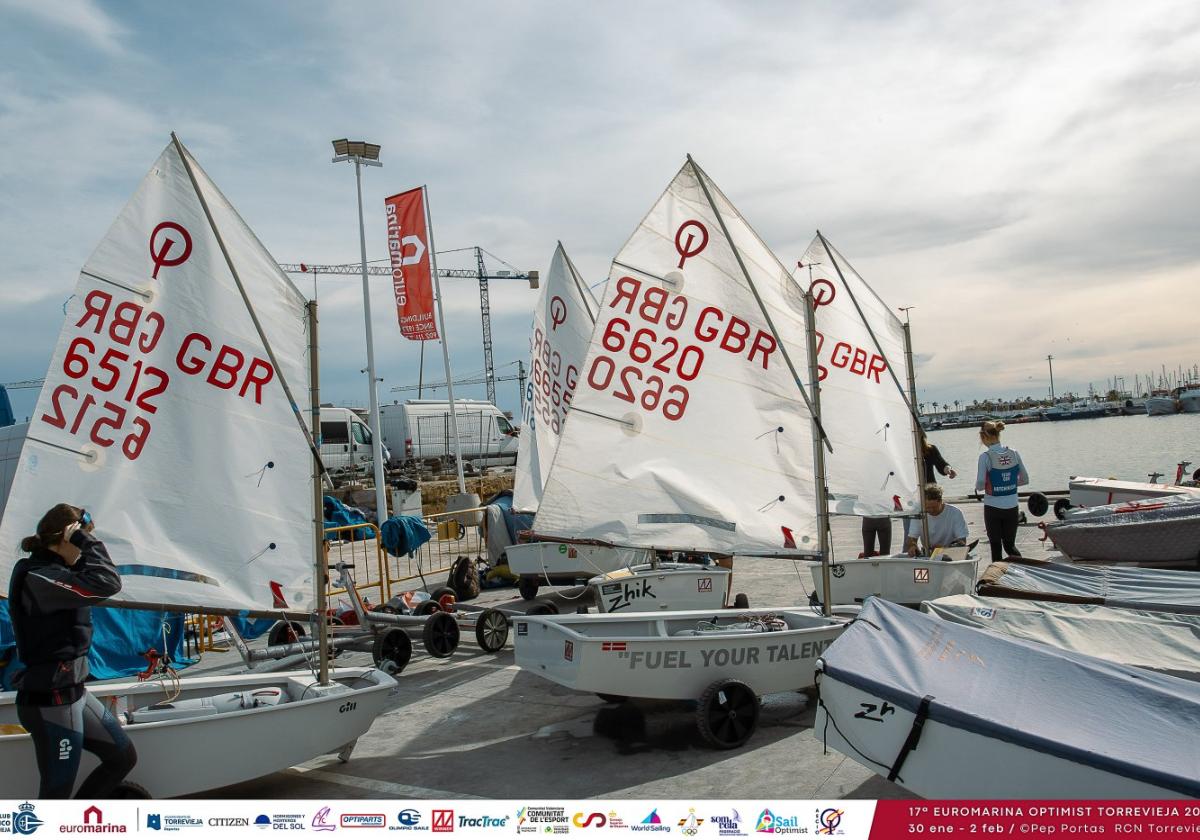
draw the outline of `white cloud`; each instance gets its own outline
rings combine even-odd
[[[0,0],[0,7],[27,14],[49,25],[83,37],[99,50],[115,56],[125,55],[126,51],[123,42],[128,34],[127,30],[117,22],[93,0],[53,0],[49,3],[42,0]]]

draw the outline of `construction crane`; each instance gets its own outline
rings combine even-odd
[[[509,364],[516,364],[518,368],[517,373],[492,377],[492,382],[518,381],[521,398],[523,400],[525,390],[526,372],[523,361],[519,360]],[[418,391],[419,397],[423,390],[429,390],[444,387],[444,383],[436,382],[430,384],[421,383],[417,385],[410,385],[398,386],[391,388],[391,392],[403,392]],[[476,376],[453,381],[455,386],[462,386],[484,384],[488,379],[484,376]],[[494,398],[490,402],[495,403]]]
[[[32,380],[26,380],[8,383],[0,383],[0,386],[8,390],[39,388],[44,384],[45,379],[34,379]]]
[[[470,248],[439,252],[439,254],[468,250],[474,251],[477,266],[476,270],[464,269],[438,269],[438,276],[448,278],[474,278],[478,280],[479,287],[484,359],[484,379],[486,384],[488,401],[495,405],[495,377],[493,365],[493,345],[490,316],[489,281],[497,279],[523,279],[528,281],[531,289],[537,289],[539,284],[538,270],[520,271],[511,266],[507,269],[489,273],[484,262],[484,253],[503,264],[509,264],[477,245]],[[294,273],[349,275],[361,274],[362,268],[360,263],[328,265],[299,263],[279,265],[285,272]],[[392,271],[389,265],[368,265],[367,274],[391,276]]]

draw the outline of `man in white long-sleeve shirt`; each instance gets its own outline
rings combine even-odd
[[[930,546],[926,547],[925,554],[930,554],[934,548],[965,545],[968,537],[967,523],[961,510],[944,502],[942,489],[939,485],[931,483],[925,486],[925,509],[928,520]],[[909,556],[918,556],[919,551],[918,544],[921,533],[921,518],[910,519],[907,529],[906,550]]]

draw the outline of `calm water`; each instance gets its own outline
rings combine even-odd
[[[1019,451],[1030,474],[1030,486],[1021,489],[1046,490],[1066,490],[1070,475],[1076,475],[1144,481],[1152,470],[1165,473],[1165,480],[1173,480],[1178,462],[1184,459],[1193,462],[1188,475],[1200,467],[1200,413],[1156,417],[1136,416],[1019,424],[1006,427],[1001,441]],[[976,428],[932,431],[928,436],[958,473],[957,479],[940,478],[949,495],[960,496],[973,492],[978,456],[983,451]]]

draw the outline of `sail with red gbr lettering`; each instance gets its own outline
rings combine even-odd
[[[834,449],[824,458],[831,513],[867,516],[912,515],[920,512],[912,417],[903,389],[906,385],[905,344],[902,322],[834,247],[817,236],[806,251],[794,273],[797,283],[813,292],[822,422]]]
[[[589,538],[618,545],[761,555],[814,554],[818,550],[812,419],[798,383],[784,357],[785,350],[801,377],[807,372],[803,295],[790,275],[711,180],[689,159],[614,260],[571,408],[535,522],[535,530],[548,536]]]
[[[280,367],[276,371],[255,328],[184,165],[182,146],[171,145],[163,152],[81,271],[28,433],[0,527],[0,573],[6,580],[19,557],[18,546],[47,510],[61,501],[85,508],[123,577],[123,589],[114,601],[189,609],[262,610],[309,607],[313,598],[312,464],[308,443],[280,382],[284,377],[298,399],[307,398],[309,356],[305,300],[195,160],[188,159]]]
[[[530,341],[529,377],[522,403],[522,425],[515,472],[513,506],[518,511],[537,511],[570,404],[574,396],[594,325],[597,303],[559,242],[535,306]]]

